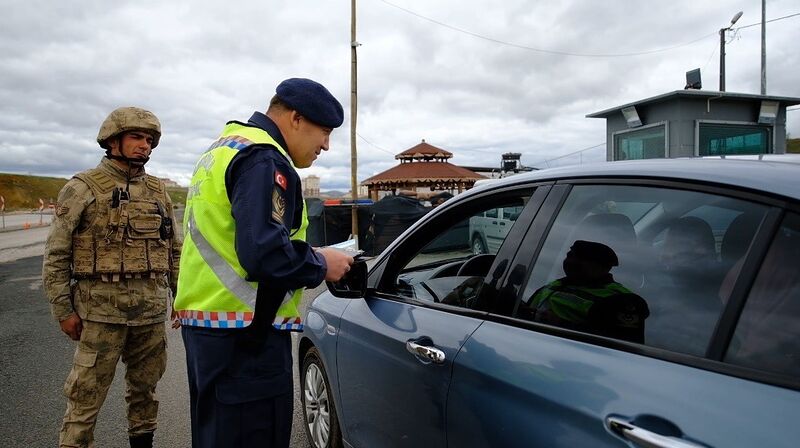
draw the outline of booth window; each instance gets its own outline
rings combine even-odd
[[[614,160],[626,160],[660,158],[664,158],[666,145],[665,134],[665,125],[661,124],[656,126],[649,127],[632,131],[628,131],[614,135]]]
[[[771,152],[771,133],[768,126],[699,123],[699,145],[698,152],[700,156],[734,155],[765,154]]]

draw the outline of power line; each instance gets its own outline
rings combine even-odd
[[[768,23],[793,17],[800,15],[800,13],[797,13],[793,14],[765,21],[765,23]],[[737,30],[747,28],[754,26],[761,25],[761,22],[756,22],[758,23],[755,23],[739,27],[732,29]]]
[[[481,39],[495,43],[520,49],[548,54],[560,55],[580,57],[605,58],[623,57],[645,55],[668,51],[682,47],[687,46],[717,34],[716,31],[705,35],[685,43],[665,48],[636,52],[611,54],[613,53],[603,54],[576,53],[532,47],[504,41],[482,35],[450,25],[422,15],[397,5],[385,0],[380,0],[384,3],[409,14],[419,18],[449,29]]]
[[[396,155],[394,153],[379,146],[375,144],[368,140],[358,133],[356,133],[357,136],[367,143],[375,148],[392,155]]]
[[[545,159],[534,163],[530,166],[534,166],[543,163],[547,164],[549,167],[549,162],[557,160],[575,155],[596,148],[603,146],[607,143],[605,142],[599,144],[568,153],[552,159]]]

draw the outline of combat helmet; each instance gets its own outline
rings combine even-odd
[[[152,112],[136,107],[120,107],[110,113],[101,126],[97,138],[98,143],[103,149],[110,150],[108,140],[124,132],[137,130],[149,133],[153,136],[152,149],[158,145],[161,135],[161,126],[159,120]]]

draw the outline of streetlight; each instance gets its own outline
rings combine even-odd
[[[739,19],[743,14],[743,10],[734,15],[729,26],[725,28],[719,29],[720,41],[720,85],[719,90],[724,93],[725,90],[725,32],[731,29],[732,27]]]

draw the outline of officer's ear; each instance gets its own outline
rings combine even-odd
[[[295,110],[292,110],[288,113],[291,115],[289,115],[291,127],[295,130],[299,129],[301,120],[303,119],[303,116]]]

